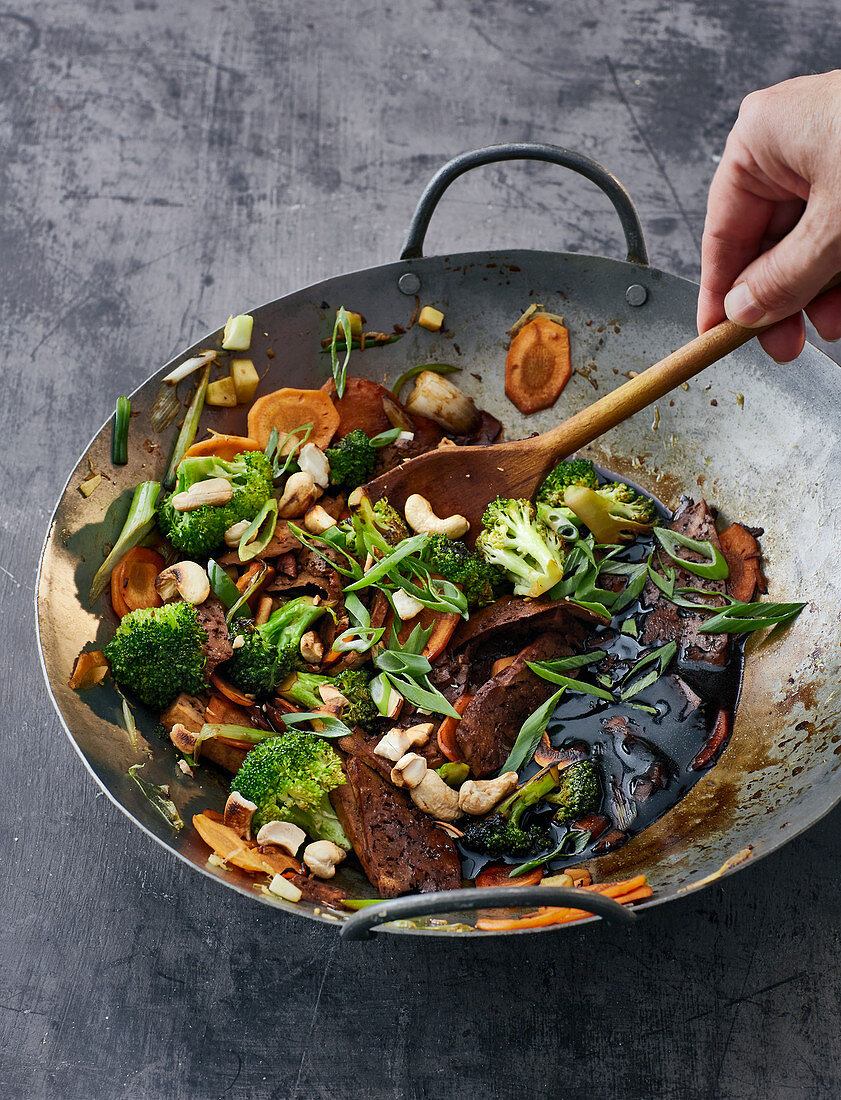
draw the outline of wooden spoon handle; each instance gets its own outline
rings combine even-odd
[[[568,456],[660,398],[770,327],[745,328],[729,320],[725,320],[653,365],[542,436],[545,446],[544,453],[553,453],[556,458]],[[820,295],[841,284],[841,273],[837,273],[821,290]]]
[[[675,351],[545,434],[543,438],[561,456],[573,453],[647,406],[655,402],[680,385],[757,335],[762,330],[745,328],[727,319]]]

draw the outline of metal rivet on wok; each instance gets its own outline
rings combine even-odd
[[[413,295],[417,293],[420,288],[420,278],[415,272],[406,272],[398,279],[398,287],[401,293],[405,295]]]
[[[625,296],[628,303],[632,306],[637,307],[641,306],[646,302],[648,295],[648,291],[644,286],[637,284],[633,284],[626,289]]]

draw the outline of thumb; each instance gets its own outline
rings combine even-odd
[[[750,328],[762,327],[796,314],[815,298],[841,268],[837,231],[831,220],[812,203],[791,231],[780,241],[750,264],[737,278],[724,300],[724,309],[729,320]]]

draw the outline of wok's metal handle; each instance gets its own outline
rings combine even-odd
[[[638,917],[632,910],[612,899],[596,892],[569,887],[532,886],[461,889],[401,897],[367,906],[347,919],[342,926],[341,935],[346,940],[360,940],[372,938],[372,928],[397,919],[409,919],[436,914],[498,907],[505,908],[524,906],[562,906],[583,910],[618,923],[633,923]]]
[[[618,180],[598,163],[579,153],[549,144],[525,143],[506,143],[460,154],[442,167],[427,185],[415,209],[401,255],[402,259],[421,258],[426,231],[436,207],[449,185],[457,178],[471,169],[496,162],[512,160],[535,160],[553,163],[574,171],[595,183],[609,198],[619,217],[626,240],[628,261],[643,265],[648,265],[648,256],[641,224],[630,195]]]

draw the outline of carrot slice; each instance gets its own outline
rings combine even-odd
[[[249,707],[254,704],[254,700],[250,697],[242,692],[215,672],[210,675],[210,681],[215,688],[224,696],[229,700],[238,706]]]
[[[193,816],[193,824],[202,840],[220,857],[235,866],[252,873],[260,873],[272,875],[288,870],[301,871],[301,864],[296,860],[278,851],[262,853],[252,842],[243,839],[232,829],[216,819],[217,815],[211,817],[209,813],[200,813]]]
[[[322,391],[332,400],[340,419],[337,431],[338,437],[345,437],[351,430],[359,429],[365,432],[370,438],[390,429],[392,424],[385,411],[383,403],[384,397],[394,403],[394,399],[386,388],[368,379],[347,376],[343,396],[338,399],[334,382],[331,377],[322,387]]]
[[[544,927],[581,920],[593,915],[586,910],[563,907],[543,907],[535,914],[526,917],[505,919],[480,918],[475,924],[478,929],[491,931],[502,931]],[[650,897],[653,893],[652,889],[645,884],[645,875],[621,883],[607,884],[596,884],[582,889],[605,894],[624,904]],[[638,882],[642,878],[642,884],[633,889],[630,884]],[[625,892],[617,892],[621,889]]]
[[[545,874],[542,866],[515,878],[510,878],[510,872],[515,869],[512,865],[502,864],[494,864],[485,867],[475,879],[475,886],[481,888],[490,888],[499,886],[538,885]]]
[[[437,731],[437,739],[439,748],[447,759],[454,762],[462,762],[463,758],[457,746],[455,735],[459,719],[449,716],[444,718]],[[463,694],[453,705],[455,710],[462,715],[473,698],[473,694]]]
[[[314,424],[308,440],[322,449],[328,446],[339,427],[340,420],[339,413],[327,393],[322,390],[306,390],[290,388],[283,388],[258,398],[252,405],[247,416],[249,438],[253,439],[262,449],[267,445],[272,429],[276,428],[281,442],[288,433],[309,423]]]
[[[727,591],[730,596],[743,602],[751,602],[757,589],[763,594],[767,589],[767,583],[761,569],[761,550],[757,539],[741,523],[733,523],[719,534],[721,549],[729,568],[729,576],[727,582]]]
[[[571,377],[571,366],[569,334],[565,327],[547,318],[539,316],[524,326],[512,341],[506,360],[505,394],[522,414],[530,414],[552,406]]]
[[[163,557],[153,550],[143,547],[134,547],[125,554],[116,565],[111,575],[111,596],[113,609],[121,618],[132,610],[162,606],[162,602],[154,586],[154,581],[163,569],[165,564]]]
[[[214,456],[226,461],[232,460],[237,454],[248,451],[254,451],[263,449],[257,441],[252,438],[234,435],[220,434],[216,433],[204,440],[195,443],[188,448],[184,457],[195,457]]]

